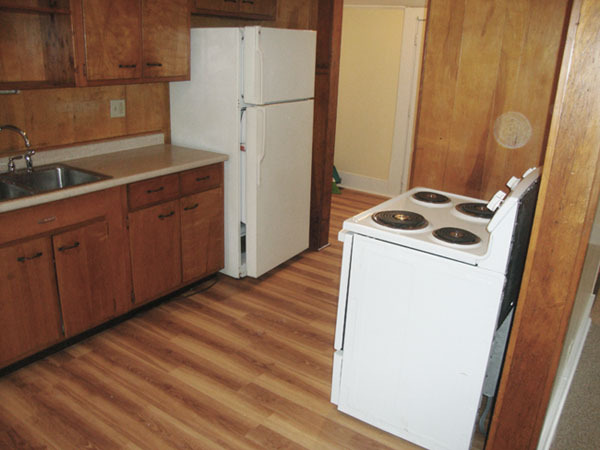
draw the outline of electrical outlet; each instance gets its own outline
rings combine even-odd
[[[126,112],[125,101],[124,99],[120,99],[116,100],[110,100],[110,117],[113,118],[117,118],[124,117],[126,116]]]

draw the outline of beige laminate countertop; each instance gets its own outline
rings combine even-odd
[[[167,144],[159,144],[150,146],[65,161],[66,165],[103,174],[112,178],[92,183],[41,194],[0,202],[0,212],[11,211],[80,195],[142,180],[222,162],[228,159],[228,155],[193,149]]]

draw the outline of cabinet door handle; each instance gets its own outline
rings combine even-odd
[[[149,67],[162,67],[162,63],[154,62],[148,62],[145,64]]]
[[[197,176],[196,181],[199,182],[204,181],[210,179],[210,175],[206,175],[208,176],[198,177]]]
[[[28,260],[32,260],[40,257],[44,254],[42,252],[38,252],[31,256],[26,256],[18,257],[17,260],[19,262],[24,262]]]
[[[130,68],[134,68],[138,65],[136,64],[119,64],[118,67],[121,68],[129,69]]]
[[[159,188],[154,189],[150,189],[146,191],[148,195],[149,194],[156,193],[164,190],[164,186],[160,186]]]
[[[62,246],[58,248],[58,251],[62,252],[76,248],[80,246],[80,244],[77,240],[75,243],[69,246]]]
[[[39,220],[38,219],[38,224],[44,224],[52,222],[56,220],[56,216],[51,216],[49,217],[43,218]]]
[[[197,208],[200,205],[197,203],[191,206],[184,207],[184,211],[189,211]]]
[[[158,215],[158,218],[162,220],[169,217],[173,216],[175,213],[175,211],[172,211],[167,214],[162,214]]]

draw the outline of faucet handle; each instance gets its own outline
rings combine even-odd
[[[15,164],[14,160],[21,159],[23,158],[23,155],[16,155],[18,156],[9,157],[8,162],[8,171],[10,172],[14,172],[16,167]]]
[[[33,170],[33,162],[31,157],[35,154],[35,150],[31,149],[28,149],[25,154],[24,157],[26,163],[26,167],[28,172],[32,172]]]

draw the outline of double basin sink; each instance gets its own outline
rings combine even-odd
[[[0,177],[0,201],[10,200],[82,185],[111,178],[105,175],[71,167],[64,164],[53,164],[51,165],[35,168],[30,172],[23,170],[1,174]]]

